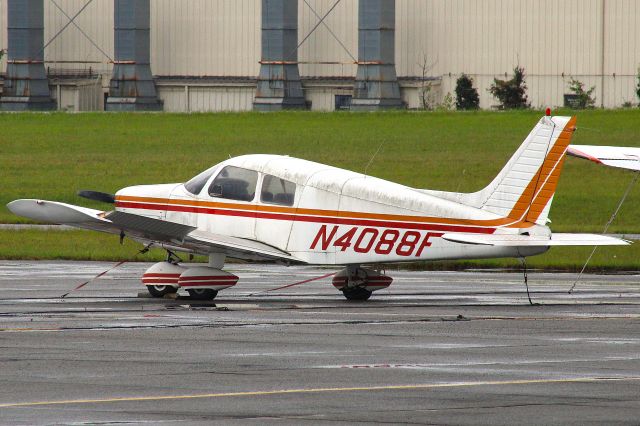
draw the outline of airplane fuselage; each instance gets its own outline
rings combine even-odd
[[[116,194],[116,210],[195,227],[200,230],[215,234],[257,240],[286,252],[306,263],[327,265],[364,264],[382,262],[403,262],[423,260],[467,259],[529,256],[547,251],[547,247],[531,247],[525,248],[480,246],[454,243],[441,238],[444,233],[516,234],[525,226],[529,233],[546,234],[550,232],[547,227],[505,218],[493,213],[437,197],[406,186],[334,167],[290,157],[269,155],[248,155],[230,159],[216,166],[197,191],[189,192],[190,184],[147,185],[124,188]]]

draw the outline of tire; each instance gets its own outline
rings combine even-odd
[[[208,289],[190,289],[186,291],[189,293],[191,299],[198,300],[212,300],[216,297],[218,292],[216,290]]]
[[[365,301],[369,299],[372,294],[372,292],[360,287],[355,288],[346,290],[342,290],[343,293],[346,299],[352,301]]]
[[[177,292],[177,288],[169,285],[148,285],[147,288],[149,293],[154,297],[160,298],[167,294],[175,293]]]

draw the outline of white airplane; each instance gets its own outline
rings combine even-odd
[[[522,258],[543,253],[553,246],[598,245],[627,245],[627,241],[601,235],[552,233],[547,225],[549,212],[570,140],[575,128],[575,118],[544,116],[536,125],[503,169],[487,187],[475,193],[457,193],[418,189],[326,165],[280,155],[246,155],[229,159],[199,174],[186,183],[134,186],[119,190],[115,195],[86,191],[79,194],[89,198],[115,203],[115,210],[107,212],[51,201],[24,199],[11,202],[7,207],[15,214],[38,221],[57,223],[115,234],[168,250],[168,261],[155,264],[144,273],[142,281],[152,295],[158,297],[184,289],[195,299],[213,299],[219,291],[237,284],[238,277],[222,270],[226,257],[254,261],[275,261],[288,264],[331,265],[345,266],[333,279],[333,284],[349,300],[367,300],[374,291],[388,287],[393,279],[368,266],[387,263],[453,259]],[[203,254],[209,257],[208,266],[184,267],[177,262],[171,251]]]

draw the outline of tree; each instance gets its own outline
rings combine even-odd
[[[584,88],[584,83],[572,77],[569,83],[569,89],[578,97],[577,106],[582,109],[587,108],[593,108],[595,105],[595,99],[592,95],[595,90],[595,86],[592,86],[589,90],[585,91]]]
[[[525,71],[523,67],[517,66],[514,69],[514,75],[512,79],[508,80],[501,80],[494,78],[494,82],[488,90],[495,97],[500,101],[502,108],[507,109],[518,109],[529,108],[530,105],[528,101],[526,93],[527,87],[525,81]]]
[[[459,110],[471,110],[479,108],[479,97],[477,89],[473,87],[473,79],[463,73],[457,80],[455,89],[456,97],[456,108]]]
[[[432,91],[432,84],[428,77],[430,71],[436,66],[437,60],[430,63],[428,61],[428,56],[425,54],[423,54],[423,59],[419,66],[421,67],[422,75],[421,81],[420,100],[422,108],[426,110],[432,110],[434,106],[434,103]]]

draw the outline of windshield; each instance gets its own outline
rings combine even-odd
[[[227,166],[216,176],[209,189],[209,196],[242,201],[251,201],[254,199],[258,175],[256,171],[241,168],[233,166]]]
[[[205,185],[211,176],[216,172],[219,167],[219,164],[204,171],[196,176],[190,180],[184,185],[186,190],[194,195],[198,195],[202,190]]]

